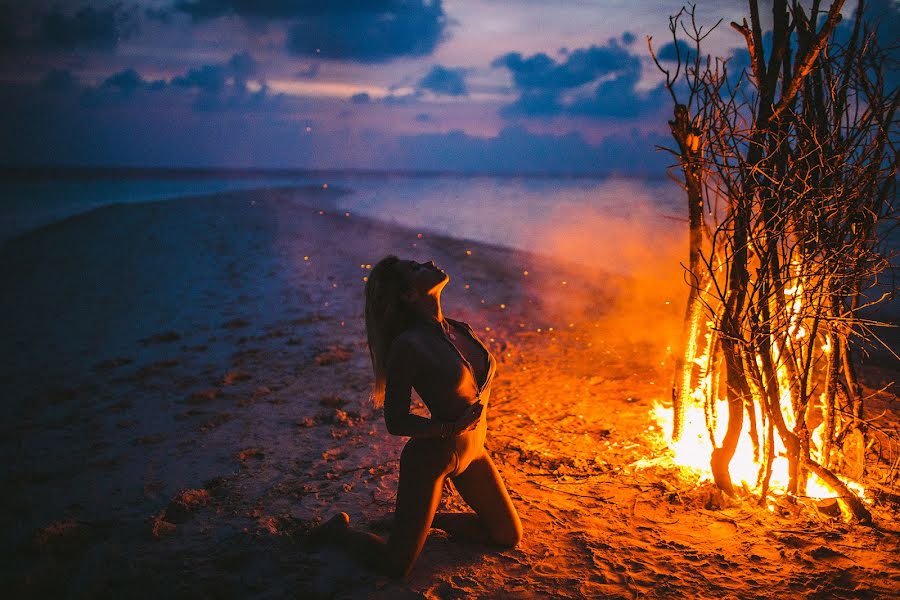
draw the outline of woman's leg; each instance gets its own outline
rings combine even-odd
[[[500,545],[512,547],[518,544],[522,535],[522,525],[504,484],[490,456],[485,451],[480,457],[473,460],[464,472],[452,478],[453,483],[460,495],[475,512],[481,525],[493,542]]]
[[[394,521],[390,537],[387,541],[374,534],[352,529],[347,523],[346,515],[337,515],[322,527],[324,536],[336,543],[365,563],[379,571],[394,576],[404,576],[409,573],[423,546],[440,500],[444,479],[455,467],[455,458],[448,447],[433,440],[415,439],[408,441],[401,455],[399,481]]]

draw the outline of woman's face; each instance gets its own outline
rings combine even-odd
[[[419,294],[425,295],[442,288],[449,280],[449,276],[441,269],[436,266],[433,261],[421,263],[410,260],[405,260],[398,263],[397,267],[403,277],[411,290]]]

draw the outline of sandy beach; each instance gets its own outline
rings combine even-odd
[[[2,581],[5,597],[132,598],[888,598],[900,589],[900,529],[896,489],[872,479],[874,527],[850,524],[809,502],[768,508],[728,499],[672,464],[661,427],[650,416],[654,406],[670,396],[671,357],[668,345],[678,329],[682,304],[664,289],[537,254],[390,225],[335,209],[340,189],[306,188],[235,192],[198,198],[104,207],[33,231],[1,246],[3,343],[0,354],[2,493]],[[370,404],[371,369],[364,335],[362,293],[369,268],[387,253],[436,262],[452,276],[443,298],[447,315],[470,323],[500,361],[489,411],[488,445],[522,517],[526,536],[516,549],[500,550],[457,541],[434,529],[410,577],[397,581],[371,573],[332,548],[311,545],[305,533],[337,511],[347,511],[353,524],[383,533],[392,510],[403,438],[388,436],[380,412]],[[896,460],[900,426],[896,363],[878,359],[862,369],[878,452]],[[448,483],[440,510],[467,510]],[[888,472],[873,464],[873,479]]]

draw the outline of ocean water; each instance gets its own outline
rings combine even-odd
[[[616,238],[616,229],[646,237],[684,228],[683,195],[675,184],[665,179],[645,180],[612,177],[600,178],[576,178],[334,173],[299,173],[287,176],[243,176],[149,174],[143,177],[116,177],[115,172],[102,172],[102,176],[61,179],[0,179],[0,244],[45,225],[107,204],[133,203],[210,194],[232,190],[326,184],[350,191],[337,199],[338,209],[426,231],[524,249],[544,248],[574,234]]]

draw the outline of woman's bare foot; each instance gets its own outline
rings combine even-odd
[[[321,544],[338,541],[336,540],[341,534],[349,529],[349,516],[346,512],[341,512],[336,514],[328,520],[316,527],[310,530],[309,537],[310,541]]]

